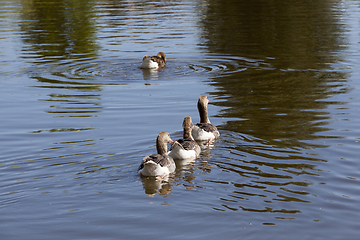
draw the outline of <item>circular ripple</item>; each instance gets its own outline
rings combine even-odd
[[[188,61],[184,61],[177,59],[168,58],[168,63],[166,67],[158,70],[140,69],[141,60],[137,59],[129,59],[109,58],[100,60],[96,59],[69,60],[60,63],[52,64],[45,66],[46,70],[39,69],[32,71],[33,74],[60,82],[74,84],[94,84],[98,85],[105,84],[128,84],[136,80],[166,80],[177,79],[195,74],[207,74],[226,75],[244,71],[250,68],[268,69],[272,67],[263,61],[230,56],[207,56],[205,57],[188,59]]]

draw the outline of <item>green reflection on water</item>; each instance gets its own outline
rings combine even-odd
[[[343,47],[341,35],[344,31],[343,26],[338,21],[339,14],[332,8],[337,2],[329,1],[299,1],[293,0],[284,2],[279,0],[261,1],[226,1],[210,0],[208,5],[204,10],[204,17],[201,23],[204,29],[203,33],[204,43],[211,52],[220,53],[224,53],[251,58],[264,59],[271,57],[276,60],[272,63],[275,67],[285,69],[291,68],[298,69],[318,69],[330,62],[336,62],[338,58],[334,58],[331,53],[337,52]]]
[[[340,137],[331,135],[332,105],[342,105],[346,103],[332,99],[337,95],[349,92],[347,85],[348,71],[339,67],[344,60],[340,54],[346,44],[342,34],[346,31],[340,21],[341,12],[337,10],[335,1],[280,1],[276,0],[264,1],[227,1],[209,0],[207,5],[201,7],[203,17],[200,23],[203,28],[201,46],[208,50],[210,54],[234,60],[243,69],[239,72],[231,66],[225,66],[229,74],[217,74],[208,82],[216,89],[210,93],[216,100],[212,103],[223,108],[216,116],[223,119],[223,124],[219,127],[222,132],[222,151],[211,160],[218,168],[227,173],[235,173],[229,182],[227,189],[230,193],[220,199],[222,204],[213,209],[220,211],[227,210],[236,211],[240,209],[247,212],[290,214],[300,213],[307,208],[302,205],[315,201],[310,194],[317,188],[313,186],[315,177],[324,175],[321,163],[327,163],[328,159],[322,158],[319,148],[329,148],[322,139]],[[288,203],[279,209],[279,202]],[[227,182],[220,177],[215,180]]]
[[[72,1],[65,0],[61,1],[20,1],[24,10],[21,15],[22,21],[20,25],[22,30],[27,33],[22,37],[25,44],[24,49],[24,54],[33,54],[38,54],[40,58],[47,57],[47,61],[55,61],[59,59],[70,58],[90,57],[95,56],[98,46],[95,41],[95,35],[96,31],[95,22],[95,14],[94,10],[95,2],[91,1]],[[31,58],[35,57],[32,55]]]
[[[342,60],[340,56],[334,53],[341,51],[344,45],[344,39],[340,37],[343,30],[338,18],[339,14],[333,8],[335,3],[331,1],[292,1],[282,2],[276,0],[266,1],[210,1],[204,9],[204,17],[201,22],[203,29],[203,44],[210,52],[227,56],[244,57],[258,61],[264,61],[270,65],[272,69],[262,70],[248,65],[245,70],[231,74],[215,76],[210,82],[217,90],[211,93],[221,101],[214,104],[225,107],[217,117],[232,118],[223,125],[221,129],[247,134],[267,141],[280,147],[302,147],[315,146],[301,140],[311,140],[322,138],[319,133],[332,129],[325,126],[329,124],[330,114],[326,109],[332,104],[344,104],[340,102],[326,100],[333,96],[349,91],[344,86],[347,76],[346,72],[335,68],[334,64]]]

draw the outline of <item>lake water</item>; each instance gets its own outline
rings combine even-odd
[[[360,51],[360,6],[358,1],[317,0],[313,1],[117,1],[105,0],[59,1],[5,0],[0,3],[0,96],[1,100],[0,149],[0,239],[7,239],[260,239],[359,239],[360,223],[360,127],[359,71]],[[210,98],[209,118],[222,134],[212,147],[204,149],[199,160],[186,164],[178,163],[176,172],[166,181],[138,178],[137,167],[144,156],[155,152],[155,140],[159,131],[168,131],[173,139],[182,137],[182,119],[188,115],[196,122],[200,121],[195,103],[201,94]],[[167,53],[167,66],[157,71],[141,70],[139,66],[144,55],[155,55],[159,50]]]

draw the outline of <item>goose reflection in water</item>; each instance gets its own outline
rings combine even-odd
[[[157,194],[166,195],[171,193],[174,187],[181,185],[188,189],[197,188],[203,188],[198,181],[195,185],[194,181],[197,176],[196,172],[200,171],[202,175],[204,173],[209,173],[213,170],[214,166],[210,163],[209,164],[208,158],[204,156],[196,161],[190,160],[189,159],[176,161],[176,172],[172,173],[160,180],[156,179],[156,177],[147,177],[143,176],[140,178],[142,182],[144,190],[146,195],[150,196],[154,196]]]
[[[149,196],[153,196],[158,193],[163,194],[161,195],[166,195],[170,193],[172,191],[171,178],[167,177],[161,180],[156,180],[155,177],[143,177],[141,178],[145,193],[145,194]]]

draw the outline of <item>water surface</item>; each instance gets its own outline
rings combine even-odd
[[[154,237],[161,239],[217,239],[221,238],[270,239],[358,239],[359,227],[359,111],[358,90],[359,66],[359,4],[355,1],[280,2],[276,1],[99,1],[39,1],[15,0],[0,3],[0,83],[1,109],[2,113],[0,171],[0,235],[2,239],[135,239]],[[139,178],[135,170],[145,155],[155,152],[155,138],[160,131],[168,131],[174,139],[181,137],[181,126],[184,116],[191,116],[194,122],[199,121],[196,105],[198,97],[204,94],[210,98],[209,112],[211,121],[220,129],[221,137],[213,146],[204,149],[199,159],[191,163],[178,163],[176,172],[165,182]],[[165,68],[153,71],[139,69],[142,56],[155,54],[163,50],[167,55],[168,64]]]

